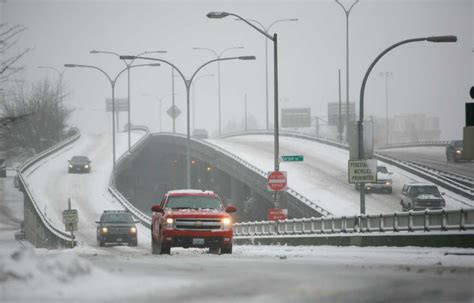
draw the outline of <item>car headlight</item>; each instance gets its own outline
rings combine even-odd
[[[232,222],[230,218],[223,218],[222,221],[223,228],[230,228],[232,224]]]
[[[106,227],[102,227],[100,231],[101,231],[102,234],[107,234],[108,232],[108,228]]]
[[[172,218],[167,218],[165,221],[166,224],[165,225],[166,228],[173,228],[174,223],[174,219]]]
[[[84,166],[86,169],[90,167],[87,165]]]
[[[69,168],[73,168],[73,165],[69,165]]]
[[[456,150],[456,154],[461,154],[461,150]]]
[[[386,185],[388,186],[392,184],[392,181],[386,181],[385,184]]]
[[[135,227],[131,227],[130,230],[131,235],[132,234],[136,234],[137,232],[137,228]]]

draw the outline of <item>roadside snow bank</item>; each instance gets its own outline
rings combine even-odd
[[[99,267],[70,250],[58,250],[50,251],[42,249],[35,249],[29,248],[21,248],[8,252],[0,251],[0,302],[6,302],[22,300],[30,302],[47,302],[56,300],[63,301],[69,300],[102,301],[113,301],[128,298],[132,299],[135,295],[150,292],[150,285],[164,285],[162,278],[151,277],[148,282],[153,284],[144,283],[135,276],[123,274],[119,272],[110,272]],[[179,288],[184,286],[183,281],[176,281]]]

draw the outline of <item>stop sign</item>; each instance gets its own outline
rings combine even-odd
[[[267,186],[269,190],[274,191],[282,191],[286,190],[287,186],[287,173],[284,171],[273,171],[268,173],[268,181]]]

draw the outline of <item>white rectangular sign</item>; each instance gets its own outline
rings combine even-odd
[[[349,160],[348,163],[349,183],[377,183],[377,160],[373,159],[367,160]]]

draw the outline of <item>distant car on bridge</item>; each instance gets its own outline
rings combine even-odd
[[[377,182],[375,183],[366,183],[365,186],[366,192],[385,192],[391,194],[392,192],[392,180],[391,176],[393,173],[388,171],[386,167],[382,165],[378,165],[377,168]],[[359,191],[359,185],[357,182],[355,185],[355,189]]]
[[[412,183],[408,183],[403,186],[401,194],[401,199],[400,203],[403,211],[415,210],[436,209],[443,209],[446,205],[444,198],[441,196],[445,193],[440,193],[437,186],[429,183],[413,182]]]
[[[452,140],[446,147],[446,154],[447,162],[458,162],[462,160],[463,160],[463,141],[461,140]]]
[[[71,173],[90,173],[91,169],[91,161],[88,157],[84,156],[73,156],[70,161],[69,159],[68,172]]]

